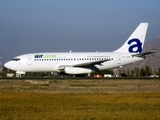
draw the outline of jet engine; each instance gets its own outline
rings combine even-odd
[[[73,67],[71,66],[72,67],[69,66],[65,67],[67,66],[64,67],[60,67],[59,71],[60,73],[71,74],[87,74],[92,72],[93,71],[89,68]],[[63,71],[62,69],[63,68]]]

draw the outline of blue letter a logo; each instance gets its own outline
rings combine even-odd
[[[132,42],[137,43],[132,45],[131,45],[128,50],[130,51],[128,52],[135,53],[141,53],[142,51],[142,44],[139,39],[135,39],[137,38],[133,39],[132,39],[128,41],[129,46]]]

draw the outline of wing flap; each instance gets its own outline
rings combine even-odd
[[[94,61],[82,63],[74,65],[72,66],[75,67],[93,67],[95,65],[102,65],[103,62],[109,61],[111,60],[101,60],[97,61]]]

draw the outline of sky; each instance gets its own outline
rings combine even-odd
[[[74,52],[93,52],[97,51],[101,52],[109,51],[113,51],[120,47],[128,38],[138,25],[142,22],[149,22],[149,27],[147,32],[146,41],[147,42],[156,38],[160,35],[160,0],[121,0],[55,0],[0,0],[0,57],[2,57],[2,64],[8,61],[14,57],[19,55],[28,53],[49,52],[68,52],[71,50]]]

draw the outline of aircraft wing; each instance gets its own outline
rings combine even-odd
[[[149,51],[151,52],[147,52],[136,54],[135,54],[131,56],[135,57],[133,56],[140,57],[153,53],[155,53],[155,51]]]
[[[111,61],[109,60],[101,60],[97,61],[94,61],[82,63],[78,64],[70,65],[63,65],[59,66],[59,70],[64,70],[66,66],[67,67],[78,67],[89,68],[94,66],[95,65],[103,65],[101,63],[108,61]]]
[[[72,66],[75,67],[91,67],[95,65],[103,65],[101,63],[108,61],[111,61],[109,60],[101,60],[97,61],[93,61],[84,63],[77,64]]]

